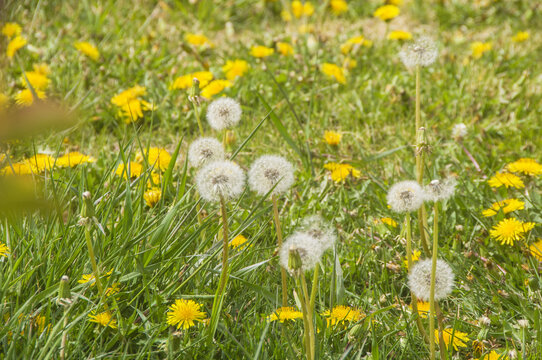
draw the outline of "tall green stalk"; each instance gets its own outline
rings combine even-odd
[[[278,205],[278,201],[276,195],[273,195],[272,198],[273,209],[274,221],[277,237],[277,244],[279,249],[282,245],[282,234],[281,230],[279,214]],[[287,283],[287,277],[286,270],[281,266],[281,276],[282,306],[286,308],[288,304]]]
[[[435,295],[436,273],[437,258],[438,248],[438,202],[435,202],[434,205],[433,239],[432,258],[431,278],[430,289],[430,315],[429,322],[430,344],[430,348],[431,360],[435,360],[435,338],[434,334],[435,330]]]

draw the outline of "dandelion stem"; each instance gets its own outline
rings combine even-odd
[[[87,246],[95,280],[99,292],[100,298],[102,298],[104,293],[103,286],[100,279],[100,275],[96,260],[90,233],[90,229],[88,224],[86,224],[84,232]]]
[[[431,279],[430,288],[430,314],[429,323],[430,345],[431,360],[435,360],[435,339],[434,335],[435,329],[435,294],[436,272],[437,259],[438,245],[438,202],[435,202],[434,205],[433,237],[432,260]]]
[[[315,353],[315,338],[313,314],[313,310],[310,304],[308,289],[304,273],[301,276],[301,281],[303,293],[303,298],[302,302],[305,301],[305,307],[307,311],[307,319],[309,339],[309,345],[310,357],[308,353],[307,356],[309,360],[314,359]]]
[[[69,316],[68,318],[69,308],[65,306],[64,313],[63,332],[62,334],[60,351],[59,358],[62,360],[66,359],[65,358],[68,333],[67,329],[66,329],[69,322]]]
[[[277,237],[277,243],[279,249],[282,245],[282,235],[279,215],[277,195],[272,195],[272,199],[274,219],[275,226]],[[282,295],[282,306],[286,308],[288,303],[287,284],[287,277],[286,270],[281,266],[281,273]]]
[[[304,343],[307,360],[312,360],[310,357],[311,352],[310,347],[310,335],[308,330],[309,328],[308,316],[307,305],[305,298],[304,291],[301,284],[301,280],[302,274],[296,277],[297,282],[298,294],[300,297],[300,301],[302,309],[304,329]]]
[[[316,297],[317,293],[318,286],[319,266],[319,264],[317,264],[314,270],[313,276],[312,289],[311,287],[310,303],[309,310],[313,313],[314,313]]]
[[[197,120],[199,131],[201,136],[204,136],[203,126],[202,125],[200,116],[199,112],[198,107],[194,102],[192,102],[194,110],[194,113]]]

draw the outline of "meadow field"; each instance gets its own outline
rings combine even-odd
[[[3,0],[0,9],[0,359],[481,359],[542,359],[542,2],[533,0],[341,0],[315,1],[261,0],[64,0]]]

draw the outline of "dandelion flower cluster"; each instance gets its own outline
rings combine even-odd
[[[152,189],[146,191],[144,194],[144,199],[147,205],[152,208],[153,207],[158,203],[161,197],[162,193],[160,188],[150,188]]]
[[[432,259],[423,259],[414,264],[408,277],[408,285],[417,298],[424,301],[428,301],[430,297],[431,273],[432,263]],[[435,300],[441,300],[448,296],[452,291],[454,284],[454,274],[450,266],[445,261],[438,259],[436,265],[435,292]]]
[[[182,328],[182,329],[186,330],[195,325],[195,321],[199,321],[201,322],[205,319],[206,313],[201,311],[201,307],[202,305],[195,302],[193,300],[177,299],[174,304],[171,305],[167,314],[167,323],[172,326],[176,326],[178,330]]]
[[[94,313],[89,314],[89,321],[93,322],[105,327],[109,327],[113,329],[117,329],[117,322],[116,320],[112,318],[112,316],[111,312],[107,311],[100,313],[97,314],[93,312]]]
[[[327,310],[321,315],[326,317],[326,321],[328,326],[333,326],[337,324],[348,322],[356,322],[362,319],[366,315],[359,310],[352,308],[353,307],[338,305],[340,306],[336,306],[331,310]]]
[[[294,184],[294,168],[292,164],[283,157],[276,155],[263,155],[254,161],[248,173],[248,183],[251,189],[261,196],[265,195],[271,191],[271,195],[279,195],[285,193]]]
[[[391,31],[388,35],[388,39],[393,40],[410,40],[412,39],[412,35],[410,32],[401,30],[393,30],[395,31]]]
[[[139,177],[143,173],[143,169],[142,165],[136,162],[129,162],[127,167],[124,163],[118,165],[117,169],[116,169],[115,173],[117,176],[121,176],[126,179],[130,179]]]
[[[482,57],[484,53],[488,52],[492,49],[492,45],[490,42],[486,42],[476,41],[471,44],[471,48],[472,56],[474,59],[478,59]]]
[[[542,239],[538,239],[538,241],[537,242],[530,245],[529,250],[529,251],[533,257],[535,257],[538,261],[542,262]]]
[[[423,203],[424,199],[424,193],[420,185],[414,181],[403,181],[393,185],[389,190],[387,196],[387,201],[392,210],[399,213],[416,211]]]
[[[123,91],[116,95],[111,99],[111,103],[120,108],[119,112],[119,116],[123,118],[126,123],[134,122],[143,117],[143,112],[146,111],[153,110],[154,106],[150,103],[140,98],[142,96],[146,94],[146,88],[142,86],[137,85],[133,87]]]
[[[231,240],[229,245],[233,248],[235,249],[239,248],[243,248],[247,245],[248,239],[244,236],[240,234],[241,235],[238,235]]]
[[[231,98],[223,97],[212,102],[208,107],[206,116],[209,123],[212,128],[216,130],[221,130],[232,127],[238,124],[241,118],[242,112],[240,104],[235,100]]]
[[[332,162],[324,165],[324,168],[331,171],[331,179],[337,183],[341,183],[345,181],[350,175],[354,178],[359,178],[361,175],[360,171],[356,169],[350,164],[341,164]]]
[[[10,250],[8,246],[3,243],[0,243],[0,257],[6,257],[10,254]]]
[[[497,172],[493,177],[488,180],[488,183],[491,187],[496,188],[503,186],[507,188],[511,187],[520,189],[525,187],[523,181],[516,175],[511,173],[503,172]]]
[[[438,56],[438,50],[437,46],[434,41],[430,38],[426,36],[422,36],[415,41],[409,44],[406,44],[402,49],[399,54],[400,59],[407,68],[413,68],[417,66],[425,67],[430,65],[434,63]]]
[[[200,71],[180,76],[176,78],[173,83],[170,87],[170,90],[174,90],[187,89],[193,87],[193,79],[198,79],[200,88],[205,87],[213,78],[213,74],[208,71]]]
[[[139,151],[136,155],[136,162],[142,163],[146,159],[148,162],[150,167],[154,167],[161,171],[166,171],[171,161],[171,156],[166,149],[162,148],[155,147],[151,147],[143,153]]]
[[[490,230],[490,235],[495,239],[501,242],[502,245],[513,245],[515,240],[516,241],[522,240],[525,236],[525,233],[533,229],[536,224],[532,222],[524,222],[520,220],[513,218],[505,219],[501,221]]]
[[[483,211],[482,213],[484,217],[490,217],[495,215],[502,210],[504,214],[519,210],[523,210],[525,203],[522,201],[514,198],[512,199],[506,199],[502,201],[494,202],[491,207]]]
[[[326,130],[324,133],[324,141],[329,145],[334,146],[338,145],[341,141],[342,137],[342,134],[334,131],[330,131]]]
[[[521,158],[507,165],[508,171],[515,173],[522,173],[525,175],[534,176],[542,174],[542,164],[540,164],[533,159],[529,158]]]
[[[300,319],[303,317],[303,313],[294,309],[293,307],[281,307],[277,309],[270,315],[267,318],[268,321],[277,321],[277,320],[282,323],[289,320],[293,320]]]
[[[430,303],[425,301],[417,301],[417,307],[418,315],[422,318],[427,318],[429,313],[430,313]],[[410,306],[411,310],[412,308],[412,303]]]
[[[303,273],[312,269],[317,265],[324,251],[321,241],[305,232],[295,232],[294,234],[288,237],[282,245],[279,251],[280,264],[285,269],[293,276]],[[299,256],[300,264],[291,264],[290,259],[290,253],[292,252]]]
[[[218,202],[222,197],[225,201],[236,198],[243,192],[245,181],[245,172],[235,163],[228,160],[221,160],[211,162],[204,166],[196,175],[196,182],[199,193],[203,199],[212,202]]]
[[[237,77],[241,77],[248,71],[250,67],[246,60],[235,59],[237,60],[227,60],[226,64],[222,67],[222,71],[226,74],[226,79],[231,81],[236,79]]]
[[[27,39],[21,36],[15,36],[8,44],[6,50],[6,54],[8,58],[12,58],[18,50],[25,46],[27,43]]]
[[[13,37],[14,36],[20,35],[22,30],[21,26],[17,23],[13,22],[6,22],[2,28],[2,34],[9,38]]]
[[[94,61],[98,61],[100,56],[99,50],[93,45],[91,43],[87,42],[77,42],[73,44],[75,45],[74,46],[78,51],[87,56]]]
[[[397,6],[393,5],[383,5],[375,10],[374,14],[374,17],[377,17],[384,21],[387,21],[392,19],[396,17],[400,14],[400,10]]]
[[[188,152],[188,160],[190,165],[197,168],[209,162],[220,160],[223,160],[225,157],[225,152],[223,146],[221,142],[214,138],[206,137],[200,137],[191,143]]]
[[[451,329],[445,329],[442,333],[443,340],[448,348],[451,343],[455,351],[457,351],[459,347],[467,347],[467,342],[469,342],[468,334],[457,330]],[[439,331],[435,330],[434,334],[435,342],[438,343],[439,341]]]
[[[433,180],[427,185],[423,188],[424,196],[424,200],[435,202],[449,199],[454,194],[457,181],[453,178],[449,178],[444,180]]]
[[[257,46],[253,46],[251,49],[250,53],[253,57],[260,58],[268,57],[274,53],[274,49],[264,46],[259,45]]]
[[[346,84],[346,78],[344,74],[344,70],[342,68],[335,64],[331,63],[325,63],[321,65],[321,72],[330,78],[333,78],[338,82],[341,84]]]

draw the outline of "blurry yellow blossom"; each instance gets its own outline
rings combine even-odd
[[[274,53],[274,49],[268,47],[257,45],[258,46],[253,46],[251,49],[250,54],[255,57],[260,58],[266,57],[271,55]]]
[[[507,188],[512,187],[520,189],[520,188],[524,188],[524,184],[522,180],[517,176],[511,173],[503,172],[497,172],[493,177],[488,180],[488,183],[491,187],[496,188],[503,186]]]
[[[129,169],[123,163],[119,164],[115,172],[116,176],[121,176],[126,179],[129,178],[135,178],[140,176],[143,170],[143,169],[142,165],[136,162],[130,162],[129,165]]]
[[[9,38],[20,34],[22,30],[21,26],[17,23],[13,22],[8,22],[7,24],[6,22],[2,28],[2,34]]]
[[[412,262],[413,264],[419,260],[421,253],[421,251],[417,250],[413,250],[411,257]],[[403,261],[404,266],[408,269],[409,269],[408,262],[407,258],[405,256],[405,258]]]
[[[292,11],[293,15],[297,18],[301,18],[303,16],[311,16],[314,12],[314,6],[308,1],[303,4],[301,1],[292,1],[291,6]]]
[[[281,17],[284,21],[288,22],[292,20],[292,18],[291,13],[287,10],[282,10],[281,13]]]
[[[235,60],[227,60],[226,64],[222,67],[222,71],[225,73],[227,79],[231,81],[236,79],[237,77],[241,77],[248,71],[249,67],[248,63],[244,60],[237,59]]]
[[[92,44],[88,42],[76,42],[75,41],[74,46],[78,51],[87,56],[93,60],[96,61],[100,58],[100,54],[97,48]]]
[[[45,171],[49,171],[52,169],[54,162],[54,158],[46,154],[36,154],[36,155],[26,160],[26,161],[32,170],[33,173],[40,173]]]
[[[525,237],[525,233],[533,229],[536,224],[532,222],[523,222],[520,220],[513,218],[509,218],[501,221],[490,230],[491,237],[501,242],[502,245],[509,245],[513,246],[514,242],[521,240]]]
[[[205,97],[205,98],[209,99],[213,96],[221,92],[226,88],[228,88],[232,86],[233,85],[230,81],[226,80],[217,79],[212,81],[206,86],[201,90],[201,96]]]
[[[276,309],[277,310],[267,317],[268,322],[269,321],[279,321],[282,323],[288,320],[294,320],[303,318],[303,313],[294,309],[293,307],[281,307]]]
[[[342,136],[342,134],[334,131],[330,131],[326,130],[324,133],[324,140],[327,144],[332,145],[337,145],[341,142]]]
[[[0,242],[0,257],[7,257],[10,253],[10,249],[5,244]]]
[[[430,306],[429,302],[419,301],[417,303],[417,308],[419,317],[422,318],[427,318],[430,311]],[[412,309],[412,304],[408,306]]]
[[[346,178],[350,175],[355,178],[359,178],[361,175],[360,171],[348,164],[343,164],[335,163],[331,162],[324,165],[324,168],[331,171],[331,179],[337,183],[344,182]]]
[[[305,34],[314,32],[314,26],[311,24],[303,24],[298,27],[298,32],[301,34]]]
[[[97,314],[93,312],[88,315],[89,319],[89,321],[94,322],[100,325],[106,327],[110,326],[109,327],[113,329],[117,329],[117,322],[114,318],[113,320],[111,313],[107,311]]]
[[[530,244],[529,250],[532,256],[534,256],[537,260],[542,262],[542,239],[537,239],[539,240],[531,245]]]
[[[387,0],[386,3],[392,5],[398,6],[402,4],[403,2],[403,0]]]
[[[408,40],[412,39],[412,35],[410,32],[401,30],[393,30],[395,31],[391,31],[388,35],[388,39],[393,40]]]
[[[240,234],[241,235],[237,235],[233,240],[232,239],[229,245],[233,248],[243,248],[245,247],[248,240],[246,237]]]
[[[396,17],[400,14],[400,10],[397,6],[393,5],[385,5],[376,9],[374,13],[374,17],[377,17],[384,21],[390,20]]]
[[[155,172],[152,172],[150,177],[147,182],[147,187],[149,188],[153,188],[160,184],[161,180],[160,174]]]
[[[343,67],[348,69],[350,70],[356,67],[357,66],[357,62],[356,60],[349,57],[346,57],[343,62]]]
[[[496,215],[501,209],[505,215],[506,214],[518,210],[523,210],[525,203],[517,199],[505,199],[505,200],[493,203],[491,207],[483,211],[482,214],[486,217],[490,217]]]
[[[468,338],[467,333],[461,332],[457,330],[451,329],[446,329],[442,332],[443,340],[448,348],[451,343],[453,347],[457,352],[459,347],[467,347],[467,342],[471,340]],[[439,343],[439,331],[435,330],[434,334],[435,342]]]
[[[120,292],[120,283],[113,283],[111,287],[106,288],[105,293],[106,297],[114,295]]]
[[[515,42],[523,42],[529,39],[530,35],[527,31],[519,31],[517,34],[512,37],[512,40]]]
[[[144,193],[144,199],[146,203],[149,207],[154,207],[159,201],[161,197],[162,193],[160,189],[158,188],[152,188]]]
[[[340,49],[342,53],[346,55],[346,54],[350,53],[355,46],[364,46],[368,47],[372,46],[372,42],[365,39],[362,35],[358,35],[349,39],[340,46]]]
[[[192,45],[197,46],[209,45],[210,47],[214,47],[214,45],[205,35],[199,34],[198,34],[189,33],[185,34],[184,38],[188,43]]]
[[[347,11],[348,9],[348,5],[346,1],[344,0],[331,0],[330,2],[330,6],[332,11],[335,15],[339,15]]]
[[[171,156],[166,149],[162,148],[155,147],[151,147],[145,154],[145,159],[143,155],[140,151],[136,154],[136,162],[143,163],[146,158],[150,167],[153,167],[162,171],[168,170],[167,169],[171,160]]]
[[[30,84],[35,90],[45,90],[48,86],[51,80],[47,76],[39,72],[33,71],[23,73],[25,74],[21,76],[21,83],[24,87],[28,87],[27,79]]]
[[[380,219],[381,222],[390,226],[394,228],[398,227],[397,226],[397,222],[391,218],[387,217],[384,217]],[[416,251],[414,251],[413,259],[415,257]],[[418,255],[419,257],[419,254]]]
[[[19,49],[23,47],[27,44],[27,40],[24,37],[20,36],[16,36],[9,42],[7,46],[6,53],[9,58],[12,58]]]
[[[329,310],[324,311],[322,314],[323,317],[326,317],[327,326],[333,326],[339,323],[350,322],[357,322],[363,318],[365,314],[359,310],[346,306],[339,305],[334,307],[331,311]]]
[[[294,54],[294,50],[292,46],[288,43],[284,42],[279,42],[276,44],[277,50],[281,55],[285,56],[289,56]]]
[[[9,164],[0,170],[0,175],[28,175],[33,173],[31,166],[26,162],[24,160],[23,162],[13,163],[10,166]]]
[[[338,82],[342,84],[346,84],[346,80],[343,69],[337,65],[335,64],[329,63],[325,63],[321,65],[321,71],[327,76],[331,78],[333,78]]]
[[[153,105],[139,98],[141,96],[146,95],[146,88],[138,85],[123,91],[112,98],[110,102],[120,108],[119,115],[124,119],[126,123],[134,122],[143,117],[143,112],[154,109]]]
[[[510,357],[503,353],[502,355],[494,350],[491,351],[491,352],[479,358],[479,360],[510,360]]]
[[[536,176],[542,174],[542,165],[537,162],[533,159],[529,158],[520,158],[520,159],[509,164],[507,166],[508,171],[516,173],[522,173],[526,175]]]
[[[33,64],[33,68],[35,72],[45,76],[49,75],[51,71],[49,67],[46,63],[41,63],[39,64]]]
[[[193,87],[193,79],[196,78],[199,80],[199,84],[200,88],[205,87],[213,78],[213,74],[208,71],[201,71],[181,76],[175,79],[173,83],[170,87],[171,90],[186,89]]]
[[[56,159],[56,165],[60,167],[74,167],[81,164],[87,163],[91,163],[97,161],[93,157],[83,154],[79,152],[70,152],[61,156]]]
[[[471,44],[471,47],[472,57],[476,59],[481,58],[484,53],[490,51],[492,48],[492,44],[489,42],[483,43],[485,42],[476,41]]]

